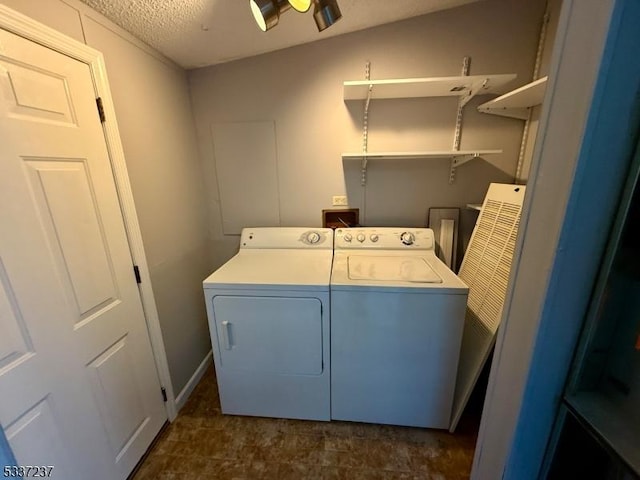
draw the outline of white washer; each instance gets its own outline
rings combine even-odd
[[[322,420],[330,420],[329,289],[333,250],[333,233],[331,229],[285,228],[256,228],[242,230],[240,252],[204,281],[204,288],[222,412],[228,414]]]
[[[331,397],[332,419],[435,428],[449,427],[464,320],[468,288],[435,254],[433,230],[428,229],[390,228],[336,229],[331,289]]]

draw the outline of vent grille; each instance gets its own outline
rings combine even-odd
[[[484,327],[492,333],[496,332],[501,316],[515,245],[521,209],[521,205],[514,204],[488,199],[482,211],[459,273],[459,277],[469,286],[469,294],[468,307],[475,315],[468,317],[482,323]]]
[[[520,186],[492,184],[486,197],[458,275],[469,286],[469,292],[454,403],[451,431],[455,429],[456,425],[493,346],[502,314],[515,246],[525,188]]]

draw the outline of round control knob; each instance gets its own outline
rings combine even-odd
[[[345,242],[351,242],[352,240],[352,235],[348,233],[346,233],[343,238]]]
[[[376,234],[371,234],[370,236],[370,240],[375,243],[376,242],[379,240],[379,236]]]
[[[415,242],[415,237],[413,233],[407,232],[403,232],[400,237],[401,241],[404,245],[411,245]]]
[[[317,232],[309,232],[307,235],[307,242],[310,244],[315,244],[319,242],[321,238],[319,233]]]
[[[363,242],[364,242],[366,237],[365,236],[365,235],[361,233],[359,234],[358,234],[356,238],[357,238],[358,241],[362,243]]]

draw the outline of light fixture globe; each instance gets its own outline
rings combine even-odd
[[[313,3],[312,0],[288,0],[288,2],[294,10],[295,10],[302,13],[307,12],[310,8],[311,4]]]
[[[255,20],[261,30],[265,32],[269,30],[278,24],[280,15],[291,8],[299,12],[303,13],[309,10],[313,1],[314,4],[314,18],[319,32],[322,31],[332,25],[342,17],[341,13],[336,0],[249,0],[251,10]]]
[[[314,12],[313,14],[319,33],[332,25],[340,19],[342,15],[337,3],[337,0],[315,0]]]
[[[266,31],[278,24],[280,14],[289,9],[290,5],[287,0],[250,0],[250,7],[257,24],[262,31]]]

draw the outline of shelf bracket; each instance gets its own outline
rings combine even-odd
[[[452,159],[452,168],[454,169],[463,165],[474,159],[479,158],[481,158],[481,154],[477,153],[473,153],[473,154],[462,155],[458,156],[454,156]]]
[[[454,133],[453,150],[456,151],[460,150],[460,146],[463,114],[464,106],[468,100],[464,101],[466,97],[460,97],[458,104],[455,129]],[[470,57],[466,56],[463,59],[462,76],[469,76]],[[456,166],[454,157],[451,161],[449,180],[449,184],[453,184],[455,180],[455,170]]]
[[[366,186],[367,176],[367,169],[368,159],[366,155],[368,148],[368,123],[369,107],[373,89],[373,85],[369,83],[367,94],[367,96],[364,107],[363,120],[363,156],[361,166],[361,186]],[[365,79],[370,81],[370,63],[368,60],[365,65]]]
[[[489,88],[491,83],[489,78],[485,78],[482,82],[475,82],[471,87],[468,94],[460,99],[460,103],[463,107],[480,92]]]
[[[514,183],[525,183],[522,178],[523,168],[525,161],[526,150],[529,140],[529,134],[532,115],[532,109],[527,107],[526,111],[525,124],[517,162]],[[544,16],[539,37],[533,76],[533,81],[538,79],[544,48],[546,41],[547,31],[550,18],[550,13],[548,5]]]

